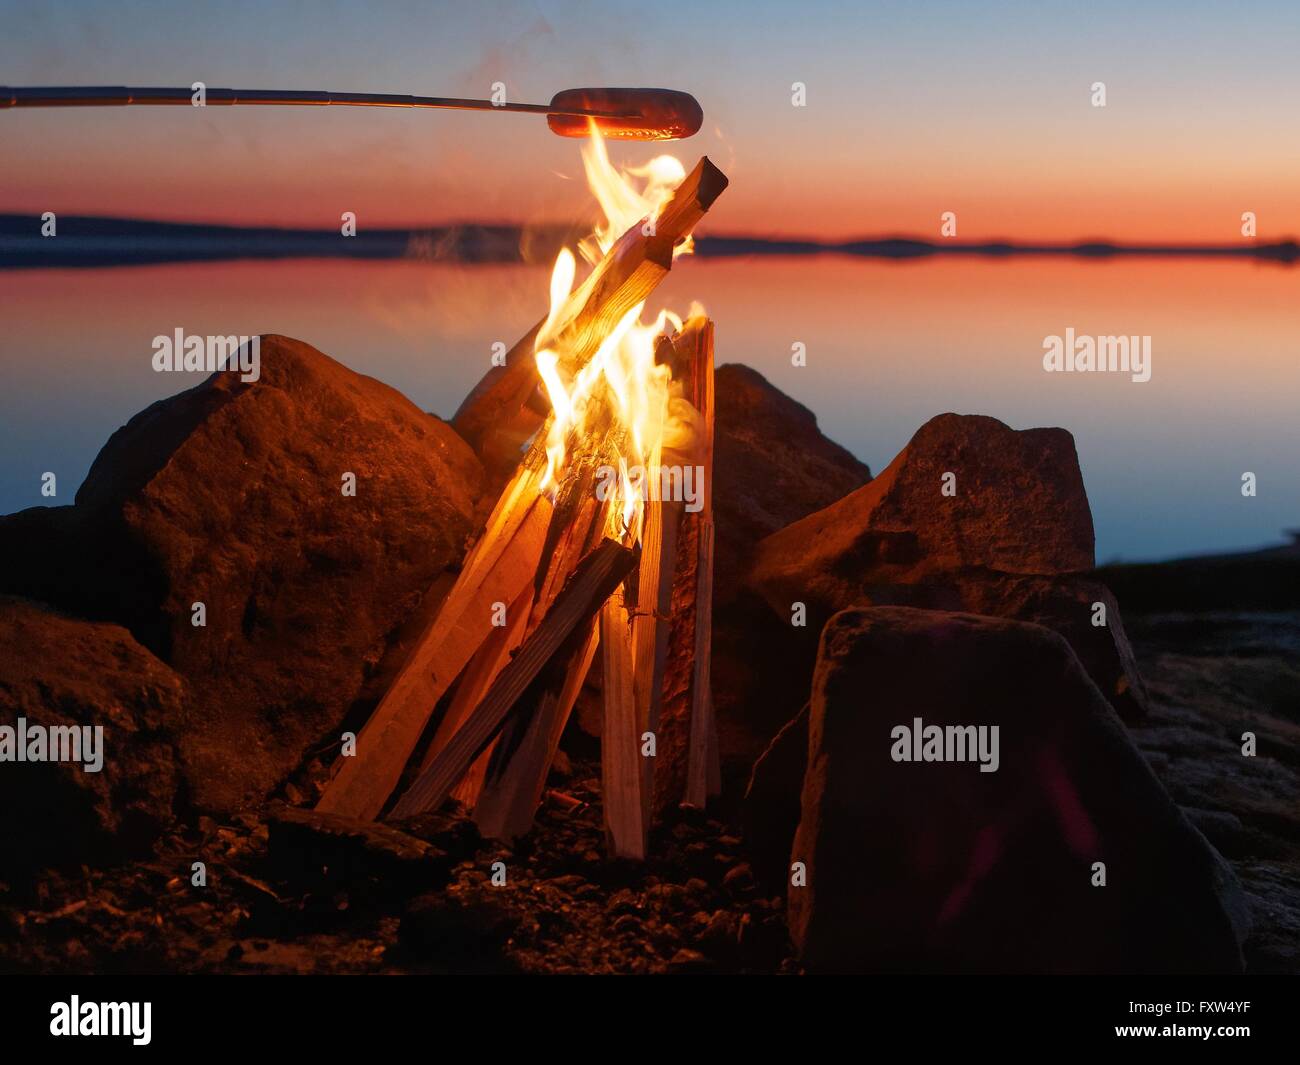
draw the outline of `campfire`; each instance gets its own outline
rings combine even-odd
[[[509,842],[530,830],[565,725],[599,653],[603,707],[602,789],[607,844],[614,855],[643,859],[655,796],[655,755],[662,742],[678,744],[689,753],[682,794],[658,798],[701,808],[721,787],[710,684],[712,569],[713,324],[697,306],[683,319],[665,310],[649,324],[640,322],[647,298],[680,255],[690,253],[692,230],[728,182],[706,157],[689,173],[670,155],[624,173],[612,167],[595,126],[583,154],[588,180],[606,219],[577,250],[592,266],[577,288],[578,257],[562,249],[551,272],[549,312],[474,389],[453,422],[506,487],[427,630],[358,737],[354,756],[340,758],[317,809],[365,818],[402,818],[438,808],[451,796],[470,808],[482,834]],[[667,676],[684,679],[664,703]]]

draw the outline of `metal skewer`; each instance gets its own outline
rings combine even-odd
[[[695,134],[703,121],[700,106],[688,93],[662,89],[586,88],[563,90],[548,105],[398,94],[204,88],[202,98],[206,106],[261,105],[284,106],[354,106],[499,111],[547,115],[551,130],[563,136],[586,136],[588,131],[587,119],[594,119],[603,136],[619,139],[649,140],[678,139]],[[172,87],[82,86],[0,87],[0,108],[120,106],[143,105],[181,106],[196,105],[196,88]]]

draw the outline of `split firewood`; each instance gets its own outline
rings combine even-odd
[[[691,705],[686,789],[682,800],[685,805],[703,810],[709,798],[720,794],[721,786],[720,769],[711,685],[712,574],[713,569],[714,529],[712,514],[703,514],[698,520],[697,576],[694,628],[694,673],[691,688]]]
[[[457,684],[447,708],[422,758],[420,769],[425,769],[482,699],[495,679],[524,639],[534,594],[531,585],[506,610],[503,625],[496,627],[466,668]],[[490,748],[483,753],[453,790],[452,795],[469,809],[473,809],[481,791],[491,753]]]
[[[586,626],[637,561],[637,553],[612,540],[606,540],[579,564],[540,624],[526,640],[508,666],[498,676],[485,697],[443,749],[398,802],[391,813],[394,818],[407,817],[439,806],[502,726],[511,711],[549,661],[567,645],[571,652],[587,634]]]
[[[600,645],[602,652],[602,683],[603,717],[601,736],[602,775],[602,802],[608,849],[613,855],[642,860],[647,854],[648,825],[643,794],[645,786],[638,726],[630,617],[625,605],[624,589],[620,588],[605,603],[600,616]]]
[[[437,704],[493,631],[493,603],[514,603],[534,580],[552,506],[538,489],[546,463],[544,447],[534,448],[498,501],[486,527],[440,611],[358,737],[355,756],[338,760],[337,771],[319,801],[317,810],[369,819],[377,817],[390,797]]]
[[[452,425],[475,450],[489,470],[510,469],[523,442],[536,431],[546,408],[544,404],[531,405],[538,396],[539,379],[534,359],[535,351],[547,345],[561,354],[564,368],[572,372],[586,363],[625,313],[648,296],[672,267],[674,246],[683,242],[726,187],[729,180],[705,156],[650,221],[646,218],[627,231],[570,297],[544,337],[539,335],[547,320],[543,319],[507,353],[505,366],[493,367],[467,396],[453,418]]]
[[[545,425],[503,495],[444,604],[358,737],[356,756],[340,759],[317,809],[366,818],[376,818],[389,800],[434,711],[457,678],[465,674],[464,699],[451,698],[447,717],[463,715],[474,693],[493,674],[501,675],[501,658],[481,649],[493,634],[496,603],[514,604],[533,581],[538,595],[550,567],[538,565],[556,541],[550,501],[538,490],[545,462]],[[618,242],[550,323],[542,340],[561,351],[568,371],[575,372],[595,351],[614,324],[649,293],[671,266],[673,246],[683,240],[727,184],[725,177],[704,158],[649,224],[634,226]],[[543,416],[525,408],[537,396],[534,352],[540,327],[518,343],[503,372],[490,374],[457,413],[458,427],[471,442],[483,445],[487,433],[507,442],[498,455],[503,465],[517,457],[520,437],[507,438],[522,412],[526,433],[536,432]],[[441,757],[458,731],[455,720],[436,730],[426,756],[425,773]],[[564,569],[551,573],[551,587],[568,576]],[[469,798],[477,786],[473,774],[465,786]],[[542,616],[544,605],[534,600],[533,615]]]
[[[687,782],[683,804],[703,809],[709,797],[721,794],[720,764],[711,686],[711,647],[715,532],[713,510],[714,444],[715,419],[713,322],[690,322],[683,331],[685,343],[693,349],[693,401],[702,418],[703,430],[700,444],[702,477],[701,492],[701,510],[693,518],[697,534],[695,549],[696,575],[694,611],[694,644]]]
[[[587,636],[576,652],[563,661],[556,655],[557,679],[544,686],[535,710],[526,715],[515,715],[511,722],[518,724],[520,734],[516,740],[502,738],[493,754],[486,781],[474,808],[474,819],[483,837],[510,842],[525,834],[532,826],[544,791],[545,781],[568,719],[586,678],[598,644],[598,629],[594,620],[587,625]]]
[[[691,481],[681,481],[691,487],[691,505],[682,513],[671,605],[671,625],[663,680],[655,787],[656,812],[678,804],[701,807],[720,790],[716,765],[716,744],[710,745],[712,710],[710,689],[712,577],[713,573],[712,476],[713,394],[712,324],[706,318],[688,320],[673,346],[674,379],[681,382],[684,396],[699,413],[698,431],[689,455],[679,459],[692,473]]]
[[[638,600],[632,626],[632,638],[637,724],[635,732],[639,747],[647,743],[658,744],[664,673],[671,618],[671,597],[677,554],[677,532],[684,506],[682,500],[660,499],[657,484],[651,498],[646,500],[641,562],[638,575]],[[654,809],[654,769],[657,758],[643,755],[641,761],[643,821],[648,826]],[[656,480],[661,464],[657,454],[650,465]]]
[[[492,603],[513,603],[537,572],[550,519],[550,504],[538,491],[546,465],[545,443],[548,422],[541,422],[529,453],[500,497],[485,530],[442,608],[358,737],[356,756],[340,760],[317,808],[364,818],[377,818],[392,793],[436,706],[490,634]],[[671,236],[678,231],[685,235],[725,185],[725,179],[704,159],[661,213],[662,237],[643,237],[639,230],[629,231],[572,297],[558,321],[561,329],[585,330],[594,322],[614,323],[664,276],[671,261]],[[512,400],[503,401],[498,389],[486,406],[472,405],[491,423],[503,424]],[[531,340],[526,337],[515,348],[528,350],[529,391],[536,376]],[[429,758],[436,757],[451,736],[444,731],[431,743]],[[587,344],[588,351],[565,351],[569,362],[590,357],[596,349]],[[644,264],[667,263],[658,271],[644,271]],[[634,301],[625,299],[629,290],[640,294]]]
[[[593,623],[590,642],[552,675],[531,706],[522,704],[505,725],[475,809],[475,820],[483,836],[513,841],[531,827],[556,748],[592,661],[598,637]],[[603,386],[593,394],[580,431],[574,432],[541,561],[530,629],[540,623],[572,569],[602,540],[610,515],[610,502],[598,498],[597,483],[603,469],[611,468],[626,445],[627,431],[615,416],[610,392]]]

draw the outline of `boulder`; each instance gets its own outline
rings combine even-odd
[[[814,680],[809,721],[809,760],[792,860],[807,863],[807,885],[789,888],[790,931],[807,968],[820,971],[871,970],[1022,972],[1198,972],[1239,970],[1248,921],[1242,892],[1231,871],[1166,794],[1063,638],[1042,626],[966,614],[874,606],[840,612],[824,629]],[[998,727],[996,771],[988,772],[952,744],[956,728]],[[911,747],[898,728],[949,727],[947,760],[894,760]],[[1097,886],[1097,863],[1104,863],[1105,886]]]
[[[868,575],[874,584],[916,584],[932,574],[977,567],[1013,574],[1054,574],[1089,571],[1094,563],[1094,531],[1072,436],[1063,429],[1043,428],[1015,431],[991,417],[943,414],[928,421],[881,475],[843,499],[766,538],[756,550],[753,579],[769,595],[779,595],[786,609],[792,600],[835,603],[857,590]]]
[[[770,384],[759,372],[740,364],[726,364],[715,371],[714,511],[718,544],[729,552],[748,549],[766,536],[838,500],[871,480],[870,469],[820,432],[815,414]]]
[[[948,594],[954,610],[1032,622],[1052,629],[1065,638],[1078,657],[1086,672],[1123,719],[1133,721],[1143,718],[1149,709],[1147,692],[1121,618],[1119,604],[1106,586],[1088,577],[1073,575],[1036,576],[964,571],[954,574],[950,582],[938,582],[932,586]],[[907,602],[904,595],[893,602],[897,605],[930,605],[918,602]]]
[[[69,761],[0,761],[0,863],[9,871],[53,865],[79,866],[95,860],[128,858],[143,853],[173,817],[180,781],[171,736],[186,716],[187,691],[183,679],[143,648],[121,626],[73,620],[35,602],[0,596],[0,725],[18,731],[20,718],[29,737],[38,730],[102,728],[101,741],[81,746],[88,734],[80,732],[73,747],[70,732],[61,731],[60,754]]]
[[[1053,629],[1065,638],[1093,682],[1125,721],[1137,722],[1146,718],[1149,698],[1113,596],[1106,587],[1088,578],[1075,576],[1029,576],[965,570],[922,584],[865,589],[848,598],[857,606],[903,606],[964,612],[1027,621]],[[755,854],[755,867],[767,882],[783,883],[789,846],[800,818],[798,797],[807,761],[808,706],[776,734],[753,766],[745,795],[744,818],[747,839]],[[1104,616],[1105,625],[1093,625],[1093,618]],[[803,664],[804,675],[811,675],[812,663]],[[1097,603],[1105,608],[1103,616],[1095,608]]]
[[[1069,640],[1097,684],[1126,719],[1139,719],[1147,709],[1146,693],[1113,596],[1086,573],[1094,560],[1091,516],[1071,435],[1060,428],[1014,431],[993,418],[945,414],[926,423],[880,477],[833,504],[760,541],[736,599],[746,605],[744,623],[765,647],[748,665],[748,713],[764,720],[771,736],[803,705],[823,624],[837,611],[856,605],[901,605],[1003,616],[1048,625]],[[794,604],[801,604],[803,625],[792,624]],[[1095,625],[1097,603],[1104,605],[1105,626]]]
[[[306,344],[280,336],[264,336],[259,380],[245,383],[235,371],[216,373],[194,388],[151,405],[111,437],[93,464],[70,515],[54,512],[9,522],[7,538],[51,524],[66,532],[64,552],[96,557],[95,571],[78,597],[75,580],[53,581],[52,599],[118,621],[190,682],[197,709],[178,741],[189,790],[199,807],[222,811],[263,797],[302,762],[309,749],[335,741],[368,672],[381,658],[387,641],[441,572],[460,561],[474,524],[485,477],[476,457],[450,427],[375,379],[355,373]],[[355,494],[344,494],[346,474],[355,474]],[[196,603],[203,603],[204,625],[196,624]]]

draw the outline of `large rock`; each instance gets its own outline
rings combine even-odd
[[[824,629],[814,682],[809,727],[809,760],[792,860],[807,863],[807,886],[789,889],[792,935],[806,965],[815,970],[918,970],[1054,972],[1237,971],[1248,920],[1240,888],[1230,870],[1170,800],[1063,639],[1039,625],[954,613],[881,607],[842,611]],[[917,719],[929,726],[998,726],[998,770],[984,773],[973,761],[895,762],[896,728]],[[1093,886],[1096,862],[1105,863],[1106,887]]]
[[[738,363],[718,367],[715,379],[715,473],[713,497],[718,540],[729,552],[747,549],[764,537],[844,497],[872,479],[869,468],[820,432],[814,413],[774,387],[759,372]]]
[[[751,667],[749,704],[774,734],[804,704],[821,628],[834,613],[855,605],[901,605],[1003,616],[1050,626],[1067,638],[1100,688],[1124,717],[1136,720],[1146,711],[1146,694],[1113,597],[1104,586],[1085,575],[1093,563],[1093,524],[1071,436],[1061,429],[1012,430],[994,418],[946,414],[928,421],[880,476],[854,493],[761,541],[737,598],[748,602],[747,625],[765,647]],[[792,625],[792,606],[797,603],[804,612],[803,625]],[[1097,604],[1103,605],[1105,625],[1097,625]],[[944,495],[946,482],[956,495]]]
[[[1052,577],[1002,574],[964,570],[922,584],[864,588],[849,598],[856,606],[904,606],[979,614],[1027,621],[1053,629],[1067,640],[1086,672],[1123,719],[1135,722],[1145,719],[1149,699],[1115,601],[1107,588],[1094,580],[1070,575]],[[798,796],[807,760],[808,706],[773,737],[772,741],[754,764],[745,795],[744,816],[747,838],[754,853],[756,871],[766,880],[778,884],[785,875],[785,861],[800,815]],[[1105,625],[1095,625],[1092,619],[1104,617]],[[809,676],[812,663],[803,666]]]
[[[185,716],[186,688],[182,679],[137,643],[123,627],[74,620],[30,601],[0,596],[0,725],[16,729],[22,717],[28,731],[102,727],[102,746],[74,749],[62,753],[79,755],[83,761],[0,761],[0,862],[8,870],[54,864],[78,865],[104,858],[127,858],[142,852],[173,818],[179,780],[170,734]]]
[[[757,550],[753,574],[759,585],[795,600],[837,602],[860,587],[864,574],[871,574],[873,584],[917,583],[928,575],[975,567],[1016,574],[1053,574],[1088,571],[1094,563],[1094,531],[1072,436],[1063,429],[1043,428],[1015,431],[991,417],[943,414],[928,421],[882,474],[844,499],[766,538]]]
[[[65,535],[64,553],[96,558],[95,571],[50,581],[50,599],[88,614],[116,619],[191,682],[198,710],[179,739],[188,786],[199,806],[221,810],[264,795],[300,764],[310,747],[335,740],[350,706],[392,634],[441,572],[461,559],[483,486],[482,466],[448,425],[421,410],[392,388],[348,369],[300,341],[270,335],[261,339],[261,379],[244,383],[235,372],[218,372],[196,387],[154,404],[111,436],[77,494],[74,511],[16,515],[0,528],[5,544],[43,526]],[[193,625],[194,603],[205,604],[206,625]],[[347,473],[356,477],[355,496],[342,494]]]

